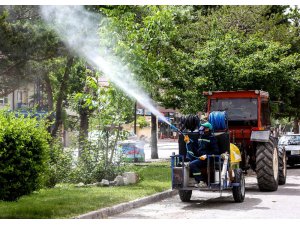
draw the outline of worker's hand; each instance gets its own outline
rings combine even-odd
[[[190,139],[188,135],[184,135],[184,141],[187,143],[191,142],[190,141]]]
[[[205,160],[207,157],[207,155],[203,155],[198,158],[201,160]]]
[[[221,156],[222,159],[225,159],[226,155],[228,155],[228,153],[226,152],[224,153],[222,153]]]

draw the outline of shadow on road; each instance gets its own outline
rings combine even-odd
[[[243,203],[235,203],[232,195],[230,190],[224,192],[224,196],[212,198],[203,198],[198,195],[188,203],[184,207],[184,209],[189,210],[197,210],[201,209],[206,210],[210,208],[213,209],[235,211],[245,211],[257,209],[264,210],[268,210],[268,207],[257,207],[262,202],[261,197],[262,195],[267,196],[300,196],[300,176],[298,176],[296,170],[300,168],[300,166],[295,167],[289,168],[287,180],[285,185],[279,185],[277,191],[268,192],[264,192],[260,191],[257,182],[256,177],[253,176],[246,179],[246,194],[245,199]]]
[[[183,208],[186,210],[197,210],[201,209],[205,210],[210,209],[220,210],[229,211],[241,211],[259,209],[270,209],[266,207],[257,207],[262,201],[261,199],[257,198],[252,198],[246,197],[243,203],[235,203],[233,197],[231,196],[223,196],[221,197],[220,197],[202,200],[191,200],[188,205],[187,205]]]

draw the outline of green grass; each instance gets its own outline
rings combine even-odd
[[[51,218],[71,218],[91,211],[129,201],[163,191],[171,188],[171,179],[170,162],[161,162],[159,163],[147,163],[140,165],[132,165],[125,171],[136,171],[140,177],[140,181],[136,184],[127,186],[111,187],[91,187],[77,188],[70,184],[61,184],[54,188],[50,189],[42,189],[30,195],[22,197],[17,202],[8,202],[0,201],[0,218],[14,218],[31,219],[38,218],[42,219]]]

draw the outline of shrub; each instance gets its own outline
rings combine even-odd
[[[150,125],[149,122],[148,123],[144,116],[138,116],[137,121],[137,123],[141,129]]]
[[[125,167],[123,163],[109,163],[108,165],[104,165],[100,163],[101,164],[98,164],[95,171],[95,175],[94,175],[96,180],[100,182],[102,179],[113,180],[117,175],[121,175],[124,171],[125,173]]]
[[[73,158],[72,155],[72,150],[70,149],[64,149],[61,140],[58,138],[51,140],[50,155],[48,177],[47,175],[46,185],[49,189],[50,188],[54,187],[57,183],[61,183],[68,182],[72,169]]]
[[[10,201],[17,200],[20,196],[28,194],[41,187],[45,179],[45,172],[47,169],[47,165],[49,146],[48,142],[49,134],[47,133],[45,123],[42,121],[38,121],[34,118],[24,118],[23,116],[17,117],[11,113],[0,111],[0,199]]]
[[[110,133],[108,140],[105,132],[95,132],[97,133],[84,143],[80,156],[76,162],[76,166],[72,171],[70,178],[70,182],[75,183],[82,182],[86,184],[95,182],[100,181],[103,179],[113,180],[116,176],[120,174],[124,171],[122,155],[116,150],[115,144],[117,136]],[[119,135],[118,140],[123,138],[124,134],[123,133]],[[109,159],[112,153],[113,155],[112,160]]]

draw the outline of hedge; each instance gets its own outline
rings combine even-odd
[[[29,194],[41,187],[45,181],[47,172],[47,164],[49,153],[49,146],[48,141],[50,137],[46,129],[45,123],[36,119],[22,116],[18,117],[12,113],[4,111],[0,111],[0,200],[12,201],[17,200],[20,196]]]

